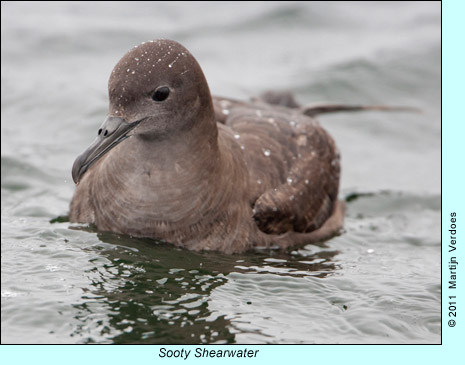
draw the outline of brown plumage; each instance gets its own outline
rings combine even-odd
[[[115,66],[109,81],[110,110],[96,140],[76,161],[73,167],[73,175],[77,188],[70,207],[71,222],[94,223],[99,230],[160,239],[191,250],[213,250],[229,253],[241,252],[257,247],[287,247],[323,240],[339,232],[343,221],[343,204],[337,201],[340,172],[339,156],[333,140],[317,121],[305,114],[288,93],[269,93],[249,102],[211,96],[202,70],[192,55],[182,46],[174,41],[159,40],[145,43],[131,50]]]

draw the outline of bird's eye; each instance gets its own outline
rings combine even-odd
[[[170,90],[168,87],[160,87],[153,93],[152,98],[155,101],[164,101],[169,96]]]

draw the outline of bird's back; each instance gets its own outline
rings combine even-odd
[[[255,222],[262,231],[269,234],[281,234],[287,232],[310,232],[320,228],[333,212],[337,201],[340,173],[339,154],[333,140],[314,118],[308,117],[295,108],[261,102],[236,102],[230,99],[214,98],[216,113],[224,124],[219,133],[230,133],[240,146],[249,174],[249,198],[253,211]]]

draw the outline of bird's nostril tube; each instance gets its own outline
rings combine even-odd
[[[105,130],[104,135],[105,136],[107,136],[108,132],[108,130]]]
[[[100,135],[102,131],[102,129],[101,127],[98,131],[98,135]]]

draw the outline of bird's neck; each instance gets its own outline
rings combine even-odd
[[[206,170],[210,174],[219,168],[218,130],[215,122],[195,127],[187,131],[181,131],[173,135],[158,139],[151,139],[144,136],[140,136],[136,137],[141,151],[144,151],[145,158],[149,159],[154,169],[161,173],[166,173],[181,176],[187,174],[193,179],[198,175],[199,180],[204,175]]]
[[[153,140],[138,136],[133,142],[134,146],[133,150],[134,156],[125,160],[128,165],[127,170],[132,172],[125,179],[132,180],[131,185],[137,185],[145,191],[150,191],[148,197],[152,196],[160,211],[160,218],[168,216],[172,213],[182,215],[181,209],[189,210],[189,206],[197,204],[199,200],[206,202],[206,206],[210,205],[209,201],[217,199],[216,195],[221,193],[219,183],[220,177],[223,173],[221,166],[221,157],[218,144],[218,130],[216,124],[212,125],[200,126],[205,128],[196,128],[176,134],[172,137]],[[170,209],[177,210],[170,213]],[[205,205],[201,203],[200,208]]]

